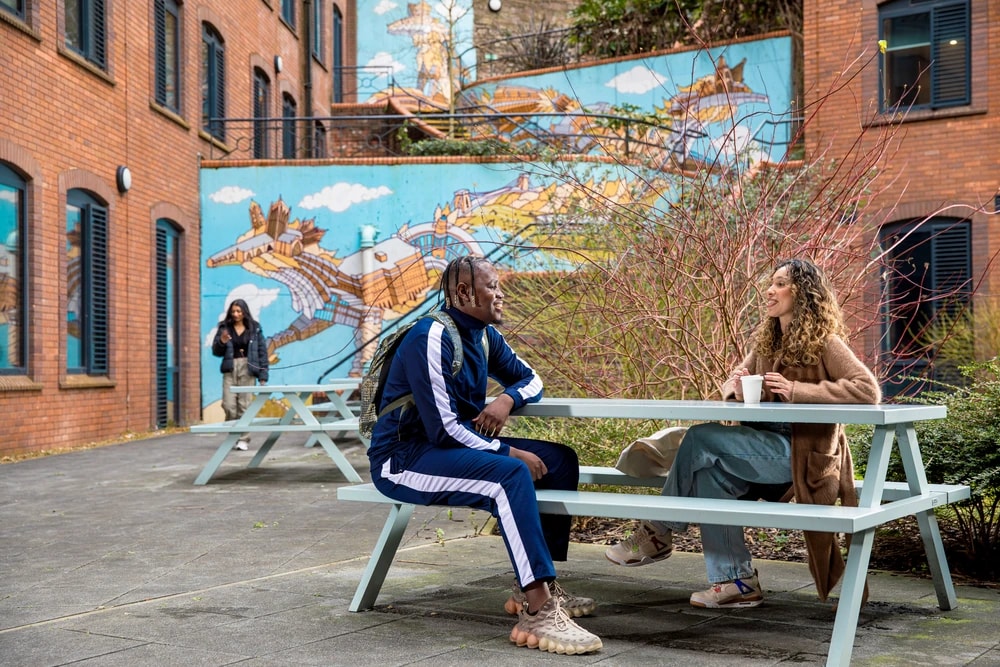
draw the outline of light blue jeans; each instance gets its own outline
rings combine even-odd
[[[751,483],[778,484],[791,482],[791,444],[789,438],[771,431],[758,430],[743,426],[726,426],[715,423],[703,423],[691,427],[685,435],[662,491],[664,496],[737,499],[748,493]],[[754,576],[750,553],[745,544],[743,527],[701,524],[702,545],[709,582],[715,584]],[[658,532],[672,531],[684,532],[689,524],[673,522],[650,522]]]

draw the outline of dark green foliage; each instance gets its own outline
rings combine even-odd
[[[482,156],[505,155],[510,154],[510,149],[506,143],[493,139],[475,140],[453,139],[428,139],[411,143],[407,148],[408,154],[412,156],[447,156],[451,155],[466,156]]]

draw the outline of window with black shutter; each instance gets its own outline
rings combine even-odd
[[[101,69],[107,69],[107,55],[106,0],[64,0],[64,38],[67,47]]]
[[[253,79],[253,115],[254,119],[253,126],[254,139],[253,146],[253,154],[256,159],[263,159],[269,157],[269,140],[267,122],[269,117],[270,83],[266,73],[255,67]]]
[[[159,219],[156,228],[156,309],[158,328],[162,335],[156,336],[156,399],[155,410],[157,427],[164,427],[180,423],[180,375],[179,352],[180,331],[179,322],[179,294],[178,279],[180,267],[179,249],[180,231],[169,219]]]
[[[202,93],[202,130],[221,141],[225,141],[224,120],[226,114],[225,95],[225,56],[224,45],[221,35],[208,23],[203,24],[202,39],[201,73]]]
[[[970,13],[968,0],[930,0],[919,2],[897,0],[879,6],[879,39],[885,42],[885,53],[881,56],[882,86],[880,93],[881,110],[933,109],[971,104],[971,76]]]
[[[295,101],[289,94],[283,94],[282,99],[282,156],[286,159],[294,159],[297,155],[297,133],[296,129],[297,121],[297,106]]]
[[[175,112],[180,111],[179,70],[180,66],[179,51],[179,27],[180,23],[179,8],[175,0],[154,0],[155,87],[155,98],[157,103]]]
[[[109,230],[108,209],[87,192],[72,189],[67,195],[66,240],[67,306],[66,310],[67,336],[66,340],[67,372],[93,375],[109,375]]]
[[[908,385],[904,377],[922,375],[930,360],[928,355],[935,324],[941,321],[942,314],[949,320],[969,309],[973,289],[971,277],[971,225],[968,220],[940,217],[926,220],[912,220],[885,226],[880,233],[880,241],[887,254],[883,288],[885,298],[884,349],[888,356],[890,383],[894,389],[902,389]]]
[[[344,101],[343,84],[343,70],[344,66],[343,57],[343,16],[338,7],[334,6],[333,11],[332,52],[332,67],[333,79],[332,102],[336,103],[340,103]]]

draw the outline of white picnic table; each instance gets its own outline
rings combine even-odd
[[[933,508],[970,497],[969,486],[928,484],[914,426],[916,421],[945,418],[946,407],[931,405],[850,405],[765,403],[754,405],[724,401],[547,398],[518,410],[514,416],[646,419],[659,421],[764,421],[771,422],[865,424],[875,426],[864,479],[856,483],[860,492],[858,507],[671,497],[627,492],[538,490],[536,496],[542,513],[793,529],[848,534],[852,536],[826,665],[849,666],[875,531],[881,525],[911,514],[917,519],[940,609],[954,609],[957,601]],[[349,608],[356,612],[372,607],[398,548],[414,507],[382,496],[370,483],[341,487],[337,492],[340,499],[388,504],[391,510]],[[662,479],[631,479],[613,468],[581,468],[581,483],[643,486],[662,485]],[[892,483],[886,480],[890,454],[895,443],[902,461],[907,481]]]
[[[190,428],[192,433],[227,433],[226,437],[195,480],[196,485],[205,485],[232,452],[237,440],[244,434],[267,434],[263,441],[246,467],[257,468],[283,433],[306,432],[310,436],[305,446],[320,444],[348,481],[359,482],[363,480],[336,445],[330,434],[358,432],[358,420],[345,398],[360,386],[360,378],[347,378],[329,381],[321,384],[271,385],[240,386],[231,388],[234,393],[253,393],[254,399],[239,419],[220,423],[195,425]],[[289,408],[281,418],[263,418],[258,416],[265,403],[272,398],[287,401]],[[315,393],[326,393],[330,403],[324,406],[324,414],[318,417],[313,406],[307,405],[306,400]]]

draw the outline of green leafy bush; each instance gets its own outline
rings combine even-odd
[[[482,156],[505,155],[511,153],[508,145],[501,141],[494,139],[475,140],[453,139],[429,139],[412,143],[406,148],[410,156]]]

